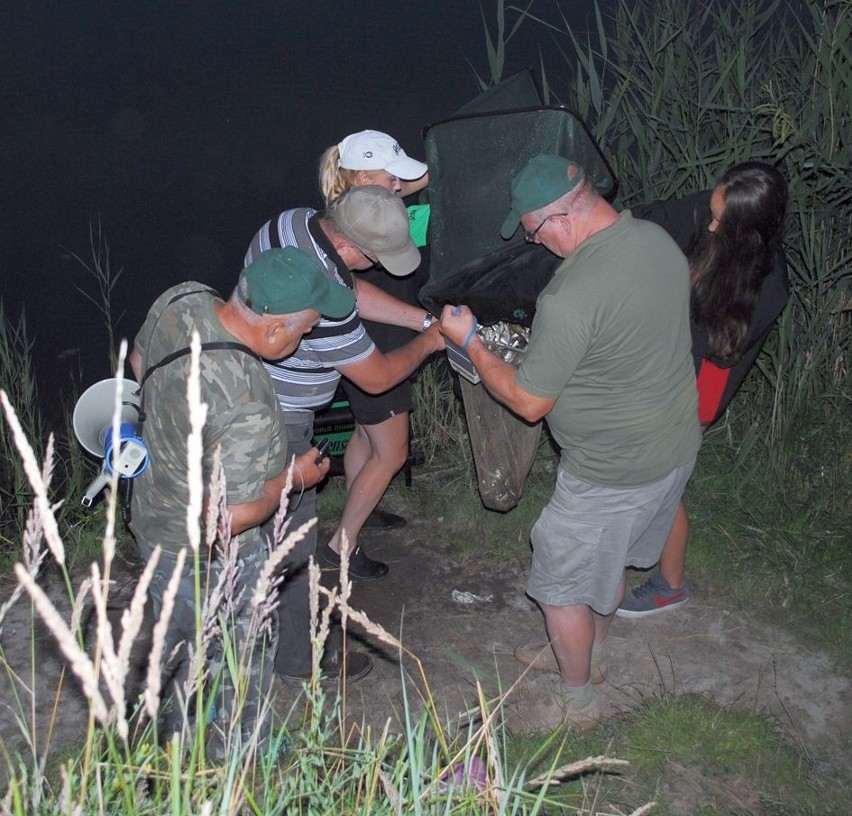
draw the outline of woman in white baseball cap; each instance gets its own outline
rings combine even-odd
[[[319,548],[319,555],[328,563],[339,564],[339,553],[344,533],[351,552],[357,552],[356,577],[379,578],[387,572],[387,565],[367,557],[358,546],[358,537],[363,526],[397,527],[405,525],[405,519],[376,507],[394,476],[406,462],[409,452],[409,415],[412,408],[412,385],[408,380],[380,395],[369,395],[344,378],[342,386],[357,424],[344,455],[347,498],[338,528],[330,542]],[[428,165],[408,156],[393,136],[374,130],[365,130],[348,136],[325,151],[320,161],[319,183],[327,208],[342,194],[356,186],[378,185],[399,196],[406,196],[422,190],[428,183]],[[381,310],[383,322],[364,321],[370,336],[381,351],[388,352],[405,344],[411,337],[410,321],[411,305],[416,307],[417,273],[407,279],[393,278],[381,269],[374,269],[354,275],[354,285],[360,304],[370,299],[370,284],[395,298],[400,307],[407,307],[405,319],[400,308],[397,321],[390,298]],[[435,317],[424,311],[421,330],[426,330]]]
[[[319,175],[321,191],[327,205],[352,187],[376,184],[404,197],[417,192],[428,184],[428,169],[426,164],[408,157],[397,141],[389,135],[375,130],[366,130],[346,136],[339,144],[329,147],[322,155]]]

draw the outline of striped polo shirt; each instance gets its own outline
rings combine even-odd
[[[363,326],[356,308],[344,319],[334,320],[323,317],[313,330],[302,338],[296,350],[284,360],[264,362],[283,411],[316,411],[331,402],[341,377],[337,367],[359,362],[373,353],[375,347]],[[344,286],[351,286],[351,274],[320,227],[316,211],[310,208],[298,208],[285,211],[262,226],[253,238],[244,259],[244,266],[249,265],[261,252],[274,248],[289,246],[298,248],[314,258],[326,276]]]

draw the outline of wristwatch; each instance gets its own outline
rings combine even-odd
[[[427,311],[424,318],[420,331],[423,332],[427,330],[436,319],[434,315]]]

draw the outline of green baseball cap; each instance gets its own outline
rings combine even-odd
[[[343,318],[355,308],[355,297],[351,289],[327,277],[315,261],[308,254],[294,247],[273,248],[263,252],[241,272],[237,291],[242,301],[255,313],[273,315],[294,313],[308,309],[313,309],[330,318]]]
[[[544,154],[534,157],[511,181],[511,209],[501,228],[501,236],[507,240],[515,233],[524,214],[540,209],[555,201],[578,186],[585,177],[584,169],[575,162],[560,156]],[[573,177],[569,176],[569,170],[572,166],[576,170]]]

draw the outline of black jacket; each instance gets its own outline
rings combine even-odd
[[[785,308],[789,295],[789,285],[786,260],[783,249],[778,249],[773,268],[764,280],[756,303],[743,353],[736,362],[731,363],[710,356],[707,332],[703,327],[691,322],[693,360],[697,375],[703,360],[707,359],[720,368],[730,370],[713,422],[723,413],[739,388],[756,359],[775,322]],[[632,208],[633,215],[657,224],[667,231],[685,253],[689,253],[706,231],[711,218],[709,204],[712,191],[707,190],[679,199],[657,201]]]

